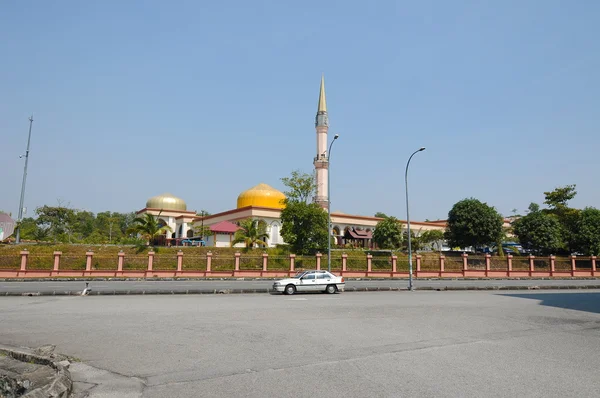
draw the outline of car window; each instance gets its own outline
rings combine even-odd
[[[317,278],[320,279],[328,279],[331,277],[326,273],[320,273]]]
[[[301,278],[304,279],[311,279],[309,280],[315,279],[315,275],[314,273],[310,273],[305,275]]]

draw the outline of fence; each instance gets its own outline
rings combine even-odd
[[[275,277],[290,276],[301,270],[328,268],[327,256],[320,253],[307,256],[297,256],[293,254],[286,256],[275,256],[241,253],[218,256],[209,252],[205,255],[185,255],[181,252],[159,255],[153,252],[131,255],[120,252],[117,257],[98,255],[88,251],[84,256],[63,255],[60,251],[49,255],[34,255],[25,250],[18,256],[0,256],[0,278],[60,276],[73,277],[107,277],[111,276],[134,277],[167,277],[186,276],[190,277],[265,276]],[[462,255],[443,256],[419,255],[414,256],[412,269],[415,277],[582,277],[597,276],[596,257],[557,257],[513,256],[499,257]],[[407,277],[409,272],[408,258],[404,256],[382,255],[349,256],[345,253],[331,257],[331,270],[341,275],[361,277]]]

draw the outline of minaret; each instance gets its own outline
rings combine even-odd
[[[316,193],[315,202],[319,204],[322,208],[327,208],[328,202],[328,173],[329,163],[327,149],[327,140],[329,123],[328,119],[325,92],[324,79],[322,75],[317,113],[315,122],[317,143],[317,153],[314,161],[316,180]]]

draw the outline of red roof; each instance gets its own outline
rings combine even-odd
[[[368,231],[357,229],[348,229],[347,232],[350,236],[351,238],[358,239],[372,239],[372,231]]]
[[[241,228],[235,224],[228,221],[223,221],[218,223],[211,226],[210,229],[212,232],[229,233],[234,233]]]

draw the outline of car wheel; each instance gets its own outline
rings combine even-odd
[[[336,293],[337,289],[338,288],[334,285],[329,285],[326,287],[326,291],[328,294],[332,294]]]
[[[285,287],[284,293],[288,295],[293,295],[296,291],[296,290],[295,286],[290,284]]]

